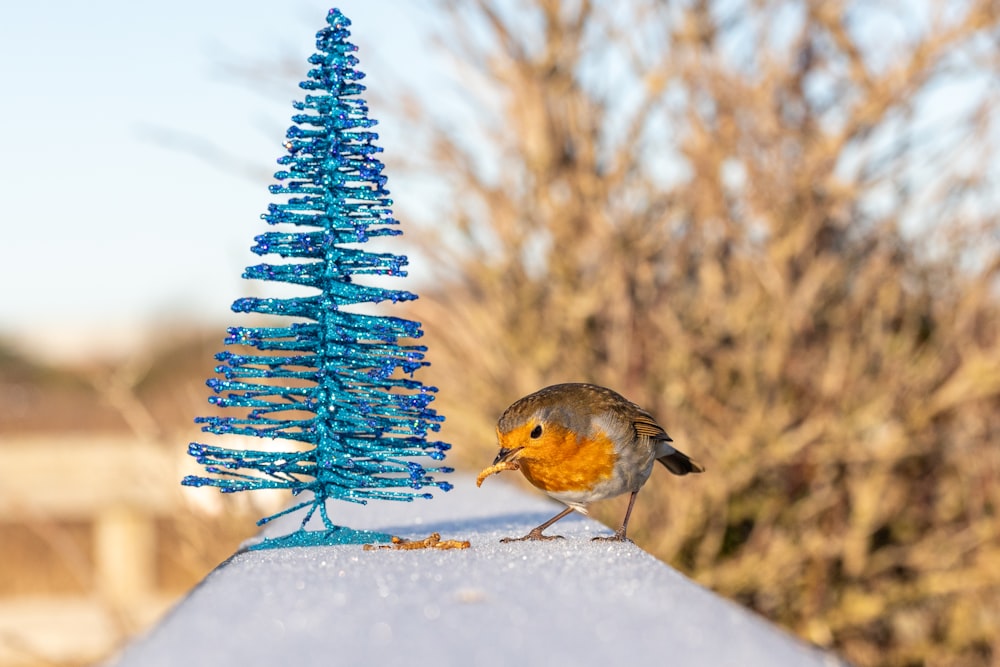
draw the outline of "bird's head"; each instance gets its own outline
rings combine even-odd
[[[591,410],[580,401],[587,396],[573,389],[573,385],[559,385],[527,396],[512,404],[499,419],[496,431],[500,449],[493,463],[518,461],[528,463],[535,460],[557,461],[567,452],[567,448],[573,448],[591,429]]]

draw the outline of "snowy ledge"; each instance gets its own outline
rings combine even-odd
[[[110,663],[118,667],[300,665],[598,665],[651,664],[759,667],[842,665],[837,658],[807,646],[761,618],[699,586],[632,544],[594,543],[589,538],[610,533],[602,524],[574,514],[549,530],[568,539],[550,542],[499,544],[501,536],[522,535],[558,511],[559,506],[517,490],[494,478],[478,490],[471,479],[458,477],[455,490],[429,501],[374,503],[366,507],[337,507],[336,519],[351,527],[377,530],[416,540],[438,531],[444,539],[471,540],[470,550],[364,551],[359,545],[241,551],[218,567],[145,637],[135,641]],[[284,524],[267,531],[288,532],[296,525]]]

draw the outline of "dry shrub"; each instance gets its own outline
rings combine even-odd
[[[993,214],[995,102],[999,10],[987,1],[894,5],[879,3],[586,2],[441,2],[451,15],[445,44],[457,54],[471,111],[459,128],[424,112],[416,117],[428,143],[428,164],[410,165],[439,178],[443,205],[421,231],[439,274],[412,311],[426,326],[433,364],[426,378],[443,389],[438,403],[458,460],[481,466],[494,452],[492,424],[507,403],[548,383],[579,380],[615,387],[659,416],[680,447],[707,465],[706,475],[679,480],[658,472],[641,496],[634,526],[636,541],[724,595],[737,599],[809,639],[864,665],[987,665],[1000,658],[1000,452],[996,446],[1000,417],[997,220]],[[600,510],[610,522],[620,519],[618,505]]]

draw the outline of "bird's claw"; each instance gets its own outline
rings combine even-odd
[[[515,538],[513,537],[505,537],[500,540],[501,543],[508,543],[524,541],[547,541],[560,539],[564,539],[564,537],[560,535],[545,535],[540,531],[534,530],[523,536]]]
[[[601,536],[593,537],[591,541],[600,542],[621,542],[634,543],[631,539],[627,538],[623,532],[619,531],[609,536]]]

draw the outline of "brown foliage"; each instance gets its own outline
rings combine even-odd
[[[695,480],[655,477],[641,495],[635,521],[637,541],[724,595],[740,600],[813,642],[834,648],[859,664],[988,664],[1000,658],[1000,450],[1000,340],[998,334],[996,219],[988,211],[996,165],[988,160],[997,129],[988,87],[961,93],[968,105],[934,126],[926,116],[952,83],[997,76],[998,10],[992,2],[933,3],[905,18],[877,3],[525,2],[442,2],[454,20],[447,43],[459,58],[478,127],[454,128],[426,113],[417,117],[430,145],[424,173],[440,174],[448,191],[434,224],[420,229],[439,275],[412,310],[426,325],[433,364],[426,379],[442,388],[439,403],[458,460],[477,468],[493,454],[492,424],[505,405],[544,384],[589,380],[616,388],[657,415],[682,449],[706,464],[708,473]]]

